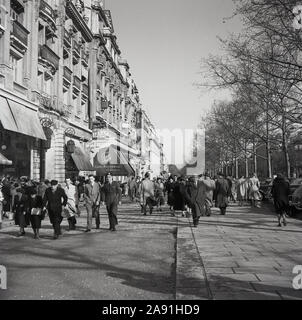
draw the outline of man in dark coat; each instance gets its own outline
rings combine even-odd
[[[282,174],[277,174],[277,176],[274,181],[273,183],[272,190],[271,192],[274,200],[274,205],[276,212],[278,215],[278,222],[279,222],[278,226],[281,227],[281,218],[285,227],[287,223],[285,216],[289,206],[289,202],[290,186],[288,181],[286,181]]]
[[[103,204],[106,204],[108,215],[110,227],[109,230],[112,231],[116,231],[116,226],[118,222],[117,216],[118,206],[121,202],[121,195],[122,197],[121,189],[118,183],[113,181],[111,174],[108,174],[106,178],[106,182],[103,187],[102,190],[102,198]]]
[[[228,205],[228,199],[230,192],[230,187],[229,182],[225,178],[223,173],[218,173],[218,178],[216,182],[216,206],[220,208],[221,214],[221,215],[225,215],[226,213],[226,209]]]
[[[185,197],[190,205],[192,212],[193,221],[194,227],[197,227],[199,223],[200,216],[204,215],[205,213],[206,188],[202,181],[198,181],[198,176],[195,176],[190,178],[187,188],[186,192]]]
[[[54,236],[53,239],[58,239],[58,238],[61,233],[61,227],[60,225],[63,219],[62,214],[62,207],[66,207],[68,199],[66,194],[64,190],[58,186],[58,181],[52,179],[51,183],[51,187],[47,189],[46,189],[43,200],[43,208],[45,209],[47,208],[51,224],[53,225],[54,232]]]

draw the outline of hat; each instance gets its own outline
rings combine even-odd
[[[51,183],[51,187],[52,186],[58,185],[58,181],[56,180],[51,180],[50,185]]]

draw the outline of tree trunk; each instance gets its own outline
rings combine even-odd
[[[266,148],[267,164],[267,174],[268,178],[272,178],[272,173],[271,156],[270,143],[268,140],[266,144]]]
[[[286,120],[284,114],[282,117],[282,138],[283,150],[285,162],[285,173],[288,178],[290,178],[290,162],[288,148],[287,136],[286,127]]]

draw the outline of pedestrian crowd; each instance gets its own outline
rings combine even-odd
[[[75,179],[67,178],[64,183],[60,184],[56,180],[36,182],[24,177],[16,179],[7,176],[0,179],[0,227],[3,217],[13,213],[15,224],[19,226],[19,236],[25,236],[25,228],[31,225],[35,239],[39,239],[42,220],[48,215],[54,231],[53,239],[58,239],[62,235],[61,224],[65,217],[68,222],[68,230],[76,230],[77,218],[82,214],[79,206],[80,202],[84,203],[87,213],[87,225],[85,232],[91,232],[93,219],[95,219],[96,230],[100,228],[100,206],[106,206],[109,222],[109,230],[114,232],[118,223],[118,206],[121,202],[122,196],[129,197],[130,201],[139,203],[142,215],[152,214],[154,209],[161,211],[166,202],[173,217],[177,211],[184,216],[192,215],[194,227],[197,227],[201,216],[210,216],[214,206],[220,209],[220,214],[225,216],[227,208],[231,202],[236,203],[241,207],[250,203],[252,207],[259,207],[262,196],[260,192],[260,181],[255,173],[247,178],[243,176],[237,179],[219,172],[213,179],[208,173],[188,177],[182,176],[161,176],[151,179],[150,173],[146,173],[144,177],[130,177],[126,183],[121,184],[113,180],[110,173],[104,179],[91,175],[86,179],[82,177]],[[278,219],[278,226],[287,225],[286,216],[289,205],[290,186],[288,181],[279,173],[274,180],[271,191]],[[302,199],[302,185],[294,193],[301,193]]]
[[[67,219],[69,226],[68,230],[76,230],[77,218],[81,214],[79,206],[80,199],[83,201],[87,211],[87,227],[85,232],[90,232],[92,227],[92,219],[95,218],[96,224],[96,229],[100,229],[100,205],[106,206],[111,231],[116,231],[117,219],[117,207],[121,200],[121,196],[122,192],[119,184],[113,181],[112,176],[108,174],[104,182],[98,181],[95,176],[91,175],[86,180],[81,178],[73,180],[69,178],[63,183],[59,184],[57,180],[46,180],[40,183],[31,180],[26,177],[22,177],[19,179],[13,179],[9,177],[2,178],[0,182],[0,224],[2,221],[2,216],[6,216],[12,212],[14,216],[15,224],[20,227],[18,236],[25,236],[25,228],[31,225],[33,230],[35,239],[39,239],[40,235],[41,223],[47,214],[54,230],[54,239],[58,239],[62,234],[61,225],[64,217]]]

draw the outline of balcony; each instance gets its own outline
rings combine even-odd
[[[80,57],[81,59],[81,50],[80,52],[81,48],[79,47],[81,47],[79,43],[75,40],[73,40],[73,64],[75,64],[79,63]]]
[[[88,99],[89,94],[89,90],[87,84],[83,83],[82,86],[82,95],[86,96]]]
[[[13,21],[13,26],[10,38],[11,42],[11,45],[19,54],[24,55],[25,51],[26,52],[28,44],[28,37],[29,31],[20,23],[16,20]]]
[[[71,48],[72,42],[72,37],[70,32],[68,32],[64,27],[64,46],[68,48]]]
[[[64,66],[63,77],[63,83],[65,87],[69,88],[71,84],[72,80],[72,71],[66,66]]]
[[[73,93],[77,95],[78,95],[81,89],[81,80],[76,76],[74,76],[73,79]]]
[[[54,33],[56,30],[56,19],[57,15],[56,12],[46,1],[42,0],[41,0],[40,4],[39,13],[40,17],[45,21],[48,23]]]
[[[84,51],[84,50],[81,51],[82,59],[82,64],[86,67],[88,67],[89,63],[89,53]]]
[[[60,57],[54,52],[46,45],[42,45],[39,49],[39,58],[42,59],[43,62],[47,64],[47,66],[51,68],[52,73],[54,74],[59,67],[59,63]]]
[[[59,105],[56,97],[55,96],[51,96],[45,93],[41,93],[38,97],[40,106],[42,108],[56,112],[62,116],[66,116],[67,115],[67,111],[64,109],[63,105]]]

